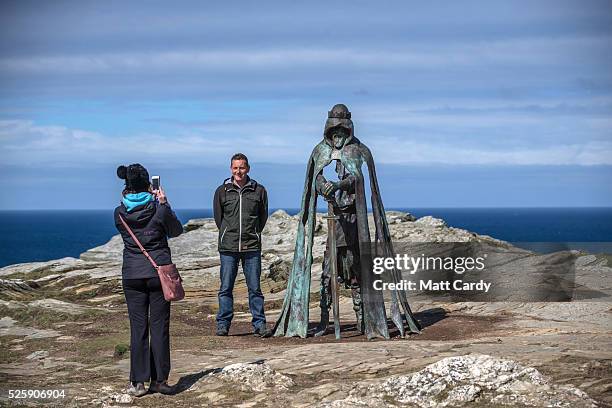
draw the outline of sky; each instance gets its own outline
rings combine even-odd
[[[160,177],[174,208],[210,208],[213,191],[229,174],[229,158],[235,152],[245,152],[251,163],[251,176],[268,188],[271,208],[299,208],[308,156],[321,137],[327,111],[336,103],[346,103],[352,112],[356,136],[373,150],[385,207],[487,207],[612,206],[612,5],[606,1],[521,1],[271,2],[101,2],[79,1],[61,2],[2,1],[0,13],[0,209],[112,209],[119,201],[123,182],[116,177],[116,166],[139,162]]]

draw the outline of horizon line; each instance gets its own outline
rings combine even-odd
[[[612,206],[459,206],[455,207],[441,206],[398,207],[395,206],[386,208],[385,211],[401,211],[405,212],[411,210],[450,209],[612,209]],[[0,212],[16,212],[20,211],[24,212],[31,211],[111,211],[115,208],[106,207],[102,208],[34,208],[26,209],[14,208],[0,209]],[[176,211],[212,211],[212,208],[172,208]],[[297,207],[271,207],[268,211],[273,212],[277,210],[301,210]],[[324,207],[317,207],[317,209],[327,209]],[[372,209],[368,206],[368,210]]]

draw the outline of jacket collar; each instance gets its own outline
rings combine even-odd
[[[233,183],[233,177],[228,178],[224,180],[224,184],[226,191],[229,190],[233,190],[237,191],[249,189],[253,189],[254,190],[257,184],[257,182],[249,177],[248,175],[247,178],[247,183],[241,188],[237,186],[237,185]]]
[[[129,211],[124,203],[122,201],[119,207],[119,212],[121,216],[123,216],[127,223],[134,226],[135,225],[145,223],[149,221],[153,217],[156,212],[157,206],[157,201],[152,200],[147,203],[143,205],[138,206]]]
[[[123,197],[122,202],[128,212],[132,211],[136,208],[145,205],[154,199],[151,193],[145,192],[140,193],[135,193],[127,194]]]

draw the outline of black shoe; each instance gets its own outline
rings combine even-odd
[[[129,387],[128,385],[127,393],[136,397],[140,397],[144,396],[148,392],[144,386],[144,382],[130,382]]]
[[[314,336],[317,337],[324,336],[327,332],[329,325],[322,322],[321,322],[316,329]]]
[[[315,330],[315,334],[314,335],[315,337],[319,337],[325,335],[329,326],[329,310],[326,308],[321,308],[321,318],[320,322]]]
[[[216,331],[216,336],[228,336],[228,333],[229,331],[227,327],[220,326],[222,327],[218,327]]]
[[[272,336],[273,332],[270,330],[269,330],[265,325],[255,329],[253,333],[254,336],[263,338],[267,338]]]
[[[174,388],[174,387],[169,386],[166,381],[160,382],[152,381],[149,387],[149,392],[154,393],[160,393],[166,395],[168,395],[173,394]]]

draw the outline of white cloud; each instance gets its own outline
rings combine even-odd
[[[443,144],[431,144],[409,141],[400,141],[396,139],[380,138],[371,149],[378,153],[374,159],[391,164],[436,164],[479,165],[612,165],[612,142],[599,141],[533,148],[523,147],[512,149],[493,149],[489,147],[462,146]]]
[[[58,126],[41,126],[29,121],[12,120],[0,122],[0,146],[4,153],[1,164],[35,166],[39,167],[75,165],[79,167],[86,167],[92,164],[113,164],[131,161],[145,161],[178,167],[182,164],[189,164],[193,165],[226,162],[227,158],[237,150],[248,150],[253,161],[290,162],[295,159],[302,159],[303,147],[287,139],[273,137],[265,132],[247,134],[241,133],[230,136],[232,128],[225,129],[224,135],[212,134],[202,131],[187,130],[178,135],[138,134],[126,136],[110,136],[88,131]]]
[[[57,126],[42,126],[29,121],[0,121],[0,146],[3,152],[2,164],[42,167],[51,166],[70,166],[85,167],[95,164],[115,164],[137,161],[162,164],[167,166],[224,164],[229,156],[236,151],[246,151],[253,162],[288,163],[304,163],[314,146],[320,139],[312,137],[316,133],[306,125],[297,124],[292,135],[281,134],[283,126],[269,124],[245,126],[241,124],[236,127],[229,125],[222,128],[187,130],[175,135],[145,134],[110,136],[84,130]],[[612,142],[597,140],[554,145],[524,146],[520,144],[510,148],[493,144],[482,145],[463,143],[457,139],[453,142],[428,140],[426,136],[405,138],[384,136],[370,137],[366,135],[361,139],[372,149],[377,163],[412,164],[475,164],[536,165],[583,165],[612,164]]]
[[[103,53],[46,56],[36,55],[5,57],[0,60],[0,72],[46,74],[87,74],[139,72],[187,72],[194,71],[243,70],[298,69],[332,66],[344,66],[352,70],[370,68],[399,70],[409,68],[421,68],[479,67],[500,64],[506,66],[518,66],[566,64],[580,64],[579,56],[587,56],[593,63],[610,51],[611,38],[606,36],[580,37],[526,38],[490,41],[478,41],[468,44],[461,43],[447,44],[442,43],[406,44],[397,47],[377,49],[372,46],[359,48],[343,47],[281,47],[258,49],[235,49],[216,50],[194,49],[123,52],[119,51]]]

